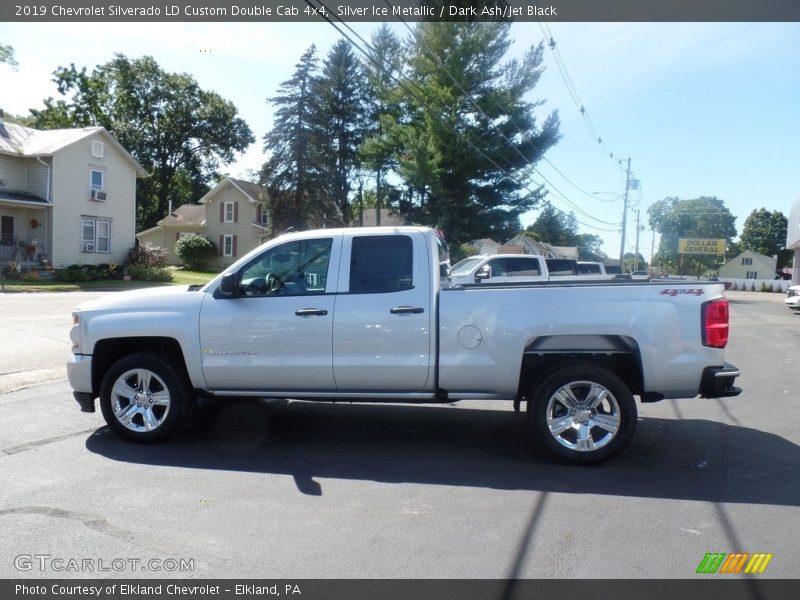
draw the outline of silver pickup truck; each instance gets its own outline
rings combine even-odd
[[[94,412],[96,397],[109,427],[127,440],[150,442],[168,437],[189,419],[197,397],[258,397],[412,403],[444,403],[472,399],[513,401],[515,409],[525,406],[533,436],[556,459],[578,463],[600,462],[619,452],[633,436],[637,420],[637,403],[669,398],[734,396],[741,391],[733,385],[739,371],[723,360],[728,337],[728,305],[721,285],[580,282],[452,286],[449,282],[447,248],[435,230],[418,227],[319,230],[283,235],[253,251],[203,287],[174,287],[117,293],[80,305],[73,314],[72,353],[68,366],[69,380],[82,411]]]

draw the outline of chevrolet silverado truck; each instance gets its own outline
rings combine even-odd
[[[511,254],[499,254],[495,255],[479,255],[466,258],[452,267],[450,271],[450,284],[482,284],[520,282],[536,282],[549,280],[549,271],[544,257],[539,255]]]
[[[249,397],[331,401],[438,403],[472,400],[511,401],[517,413],[525,406],[532,435],[555,459],[576,463],[598,463],[621,451],[632,438],[637,422],[637,405],[666,398],[734,396],[741,391],[733,385],[739,370],[724,361],[724,349],[728,340],[728,304],[721,284],[620,282],[449,285],[447,247],[435,230],[419,227],[326,229],[282,235],[254,250],[204,286],[172,287],[116,293],[80,305],[73,313],[72,350],[67,376],[82,411],[94,412],[96,398],[110,429],[129,441],[152,442],[171,436],[189,419],[197,398]]]

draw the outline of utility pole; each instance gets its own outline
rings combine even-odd
[[[620,273],[624,273],[624,258],[625,242],[627,221],[628,197],[631,181],[630,171],[631,161],[630,156],[627,160],[626,181],[624,200],[622,225],[621,236],[621,242],[619,259],[620,267]]]
[[[637,209],[636,228],[636,233],[635,256],[635,260],[634,271],[638,271],[639,244],[640,226],[640,210]]]

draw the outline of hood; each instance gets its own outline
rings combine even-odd
[[[125,309],[141,309],[145,308],[152,309],[174,307],[181,304],[190,303],[203,293],[197,290],[190,290],[188,285],[180,285],[138,289],[120,292],[111,292],[99,298],[82,303],[75,308],[79,311],[99,311]]]

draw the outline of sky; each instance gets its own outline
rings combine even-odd
[[[626,161],[630,157],[632,176],[641,182],[638,190],[630,192],[625,252],[635,250],[637,210],[641,219],[639,251],[648,260],[656,238],[648,227],[646,211],[651,204],[667,197],[715,196],[723,200],[734,215],[739,233],[751,211],[762,207],[788,215],[792,200],[800,195],[800,23],[535,23],[513,23],[510,57],[519,56],[532,45],[553,37],[560,58],[546,45],[543,76],[529,98],[545,102],[535,111],[540,120],[558,110],[562,138],[536,166],[533,181],[548,186],[548,199],[558,209],[575,212],[581,232],[598,234],[604,242],[600,248],[612,258],[619,257]],[[15,48],[18,71],[0,64],[0,108],[12,114],[28,114],[28,108],[40,108],[44,98],[58,95],[51,74],[58,66],[96,67],[121,52],[130,58],[152,55],[165,70],[192,74],[201,86],[231,100],[254,132],[257,142],[226,169],[230,176],[245,177],[265,161],[262,137],[271,127],[272,107],[266,102],[291,75],[301,54],[314,42],[323,57],[341,35],[330,25],[325,23],[0,23],[0,42]],[[351,25],[365,40],[379,24]],[[535,221],[537,210],[523,216],[523,226]],[[410,35],[401,23],[393,25],[402,38]],[[583,105],[593,128],[591,132],[578,108]]]

